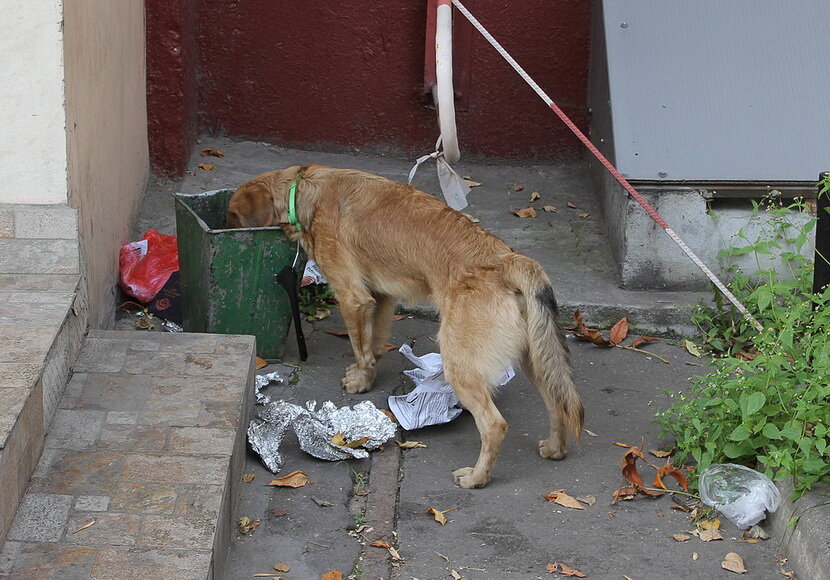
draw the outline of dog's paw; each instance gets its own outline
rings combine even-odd
[[[466,467],[454,471],[453,474],[454,482],[462,488],[467,489],[480,488],[485,486],[489,483],[489,479],[475,476],[475,469],[470,467]]]
[[[562,459],[567,455],[568,449],[566,445],[563,445],[561,441],[551,439],[539,440],[539,453],[541,457],[552,459]]]
[[[346,368],[345,375],[341,382],[344,389],[350,394],[361,393],[369,391],[372,387],[376,372],[375,368],[359,368],[355,362]]]

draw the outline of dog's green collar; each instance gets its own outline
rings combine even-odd
[[[291,183],[289,191],[288,218],[289,223],[297,229],[297,231],[302,231],[302,227],[297,217],[296,206],[296,196],[298,183],[301,177],[302,169],[300,169],[295,175]]]

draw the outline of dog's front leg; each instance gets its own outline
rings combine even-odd
[[[350,393],[361,393],[370,390],[375,379],[377,370],[376,359],[373,349],[373,322],[376,305],[375,301],[368,292],[343,291],[339,292],[335,291],[340,304],[340,308],[349,336],[355,357],[355,363],[347,367],[342,383],[345,390]]]

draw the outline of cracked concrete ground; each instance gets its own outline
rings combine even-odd
[[[779,578],[778,547],[771,541],[754,544],[739,543],[740,532],[725,522],[724,541],[675,543],[671,535],[694,529],[686,514],[672,509],[669,497],[611,504],[611,493],[622,485],[618,464],[624,451],[614,442],[660,447],[657,430],[651,423],[656,408],[667,401],[663,391],[683,389],[689,376],[703,371],[698,360],[679,347],[665,342],[647,348],[670,362],[620,349],[603,349],[570,340],[577,382],[586,406],[586,427],[591,431],[566,459],[555,462],[538,457],[536,442],[547,430],[536,390],[520,375],[499,391],[496,401],[511,426],[490,486],[480,490],[462,490],[452,483],[451,470],[472,463],[479,447],[473,419],[466,412],[452,423],[400,434],[399,438],[421,441],[428,447],[400,452],[393,442],[367,460],[329,463],[304,454],[290,437],[283,447],[286,462],[281,475],[299,469],[307,473],[312,484],[298,489],[262,487],[273,477],[251,453],[244,470],[255,475],[253,482],[243,485],[238,517],[261,518],[261,524],[251,536],[238,535],[231,549],[228,578],[243,578],[272,571],[280,561],[291,567],[285,578],[316,578],[333,569],[356,578],[452,578],[454,572],[470,580],[550,577],[545,565],[558,561],[583,571],[591,578],[713,578],[731,575],[719,566],[727,551],[741,553],[752,578]],[[461,161],[459,172],[483,183],[471,193],[469,213],[481,219],[481,225],[541,262],[551,276],[565,317],[581,308],[589,325],[606,326],[627,315],[633,327],[647,333],[689,330],[686,310],[699,296],[685,293],[629,292],[619,289],[586,167],[579,165],[569,167],[494,165]],[[290,150],[265,144],[206,137],[196,148],[217,148],[225,153],[211,172],[195,168],[205,160],[194,154],[191,173],[180,182],[158,182],[149,190],[135,234],[153,226],[164,233],[176,233],[170,193],[177,191],[192,193],[235,186],[264,171],[309,162],[368,170],[401,182],[412,165],[406,160]],[[332,318],[306,326],[310,356],[306,363],[283,368],[295,377],[286,386],[269,386],[269,394],[297,403],[331,400],[339,406],[370,399],[383,409],[387,397],[408,388],[403,357],[392,351],[382,359],[375,389],[363,395],[348,395],[339,387],[343,369],[352,359],[348,341],[324,332],[344,328],[336,312]],[[392,341],[412,343],[417,355],[435,351],[436,322],[411,317],[395,323]],[[583,510],[571,510],[546,502],[540,494],[559,489],[578,496],[593,496],[597,502]],[[540,191],[542,204],[558,208],[535,219],[518,219],[509,210],[529,206],[532,191]],[[387,551],[367,545],[374,535],[387,530],[403,560],[390,569]],[[428,192],[439,191],[432,167],[421,167],[414,184]],[[448,524],[440,526],[425,509],[447,510]],[[290,346],[283,362],[296,364],[296,347]]]

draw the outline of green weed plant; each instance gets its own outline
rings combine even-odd
[[[815,226],[815,219],[799,228],[786,219],[793,212],[805,210],[801,200],[786,205],[773,199],[754,206],[757,211],[764,209],[771,217],[772,233],[752,242],[739,233],[745,244],[731,249],[723,257],[753,253],[760,271],[752,277],[735,270],[731,289],[765,328],[760,333],[732,307],[716,297],[713,306],[700,306],[693,319],[703,333],[704,342],[715,356],[712,372],[693,379],[688,393],[668,393],[674,403],[655,418],[665,434],[675,435],[679,462],[694,461],[700,471],[713,463],[732,462],[760,469],[776,481],[793,476],[797,495],[819,481],[830,479],[830,287],[817,295],[812,292],[813,264],[800,253]],[[775,268],[761,269],[763,255],[778,254],[789,269],[789,277],[779,276]],[[829,179],[823,183],[820,195],[828,195],[830,184]]]

